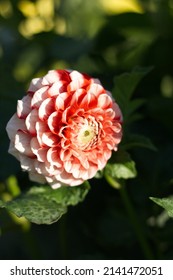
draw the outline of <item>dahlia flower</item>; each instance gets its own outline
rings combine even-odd
[[[76,71],[64,70],[50,70],[44,77],[38,78],[34,78],[31,82],[27,93],[17,104],[17,111],[9,121],[6,128],[10,141],[9,153],[15,156],[20,162],[22,169],[29,172],[29,178],[33,181],[41,183],[49,183],[53,188],[57,188],[63,185],[75,186],[90,178],[94,177],[98,170],[102,170],[111,156],[113,149],[115,152],[122,136],[122,130],[121,126],[122,120],[122,116],[121,111],[109,92],[104,89],[99,80],[80,73]]]

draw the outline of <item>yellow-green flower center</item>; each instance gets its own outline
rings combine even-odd
[[[65,136],[71,140],[71,143],[73,147],[74,145],[74,149],[82,150],[83,151],[87,151],[96,147],[97,144],[100,139],[101,129],[100,130],[100,125],[93,116],[84,117],[82,116],[78,116],[70,119],[70,124],[65,130]]]
[[[80,129],[77,139],[79,144],[81,145],[85,145],[89,143],[95,136],[96,135],[94,127],[93,127],[90,125],[85,125]]]
[[[88,136],[90,133],[87,129],[84,133],[84,136]]]

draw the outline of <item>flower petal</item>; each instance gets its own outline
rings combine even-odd
[[[80,104],[80,107],[87,109],[89,108],[96,107],[97,105],[97,96],[96,98],[95,94],[91,93],[88,92],[86,96],[85,94],[85,96]]]
[[[48,86],[44,86],[40,88],[36,91],[35,92],[32,98],[31,105],[34,108],[39,108],[39,107],[42,103],[44,100],[44,99],[48,97],[48,95],[47,91],[49,87]]]
[[[57,180],[63,183],[64,184],[73,186],[71,185],[78,185],[82,183],[84,181],[80,179],[78,179],[76,180],[73,176],[72,174],[68,173],[64,170],[62,173],[55,176],[56,180]]]
[[[42,86],[42,80],[44,79],[40,78],[36,78],[32,79],[32,80],[29,86],[28,92],[34,92]]]
[[[90,93],[94,93],[94,94],[97,98],[100,94],[105,92],[104,88],[99,84],[92,83],[94,84],[90,84],[87,88],[87,92]]]
[[[63,164],[63,163],[60,158],[60,151],[56,148],[50,148],[48,151],[47,155],[47,159],[49,163],[56,166],[57,168],[61,168]]]
[[[68,82],[70,82],[69,71],[65,70],[51,70],[43,77],[43,81],[42,84],[44,85],[48,85],[53,84],[57,82],[62,80]]]
[[[40,174],[39,174],[36,172],[34,172],[30,171],[29,174],[29,179],[32,181],[43,184],[46,183],[46,180],[44,175]]]
[[[15,158],[19,160],[20,156],[19,158],[19,154],[18,150],[15,149],[14,144],[15,143],[10,142],[9,149],[8,148],[8,153],[9,153],[15,157]]]
[[[41,162],[46,162],[47,158],[47,156],[48,148],[40,147],[39,143],[36,137],[32,138],[32,139],[30,143],[32,152],[37,156],[37,160]]]
[[[65,108],[65,102],[67,99],[69,94],[66,92],[59,94],[56,99],[55,104],[56,109],[57,111],[62,110],[66,109]]]
[[[15,141],[14,145],[17,150],[21,153],[24,154],[29,157],[33,157],[34,156],[30,146],[31,137],[30,135],[19,130],[16,134],[15,137]]]
[[[71,80],[72,80],[71,83],[70,82],[67,88],[68,91],[75,91],[80,88],[88,85],[89,83],[89,82],[85,77],[85,76],[77,71],[72,71],[69,76],[70,76]]]
[[[26,127],[30,134],[32,135],[36,135],[36,123],[38,120],[38,110],[36,109],[32,109],[34,110],[31,110],[27,117],[25,121]]]
[[[42,143],[49,147],[53,147],[57,146],[59,141],[58,142],[59,138],[51,132],[47,131],[49,132],[43,132],[41,139],[42,137]]]
[[[101,94],[98,98],[98,107],[103,108],[101,109],[105,109],[111,106],[112,108],[112,99],[106,94]]]
[[[55,109],[54,106],[54,102],[52,98],[48,98],[44,100],[41,104],[38,111],[39,118],[43,121],[47,120],[48,117],[53,113]]]
[[[21,164],[21,168],[25,171],[34,171],[34,164],[35,160],[31,158],[30,158],[23,154],[19,154],[19,159]]]
[[[17,116],[17,114],[14,114],[7,124],[6,129],[8,136],[10,139],[10,140],[14,142],[16,133],[18,130],[19,129],[25,131],[27,130],[25,123],[26,122],[22,119],[19,119]]]
[[[47,121],[49,129],[55,134],[58,134],[59,132],[60,127],[62,120],[62,113],[60,112],[54,111],[56,112],[54,112],[49,116]]]
[[[49,88],[48,93],[50,97],[54,97],[55,95],[55,97],[59,95],[61,93],[65,91],[66,91],[67,87],[67,82],[65,81],[58,81],[54,83],[53,83],[51,87]]]
[[[31,108],[31,97],[29,94],[25,96],[22,100],[18,100],[17,105],[17,116],[22,119],[22,118],[25,119],[30,112]]]
[[[36,123],[36,127],[35,125],[37,134],[37,139],[41,147],[45,145],[44,144],[42,140],[42,137],[43,133],[49,131],[49,129],[46,123],[41,121],[37,121]]]

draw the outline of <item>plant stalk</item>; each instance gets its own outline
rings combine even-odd
[[[145,255],[146,259],[154,259],[154,256],[151,249],[147,239],[145,235],[141,224],[139,220],[133,205],[130,200],[125,187],[125,184],[119,181],[114,180],[114,178],[113,178],[107,174],[106,174],[105,178],[106,178],[108,182],[112,187],[117,189],[119,191],[123,202],[133,227],[139,243],[144,255]]]
[[[154,257],[152,251],[145,235],[141,224],[138,218],[135,210],[130,200],[125,187],[123,184],[119,189],[120,194],[123,202],[125,206],[130,219],[136,234],[138,241],[143,252],[147,260],[148,259],[154,259]]]

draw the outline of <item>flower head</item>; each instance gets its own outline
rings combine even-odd
[[[58,70],[51,70],[43,78],[36,78],[31,81],[27,94],[22,100],[18,100],[17,111],[10,120],[7,125],[7,131],[10,141],[9,153],[13,155],[20,161],[22,169],[28,171],[30,179],[40,183],[44,183],[48,182],[53,188],[57,188],[64,184],[72,186],[79,185],[84,181],[93,177],[97,171],[103,169],[111,156],[112,150],[116,151],[122,136],[122,127],[121,129],[122,117],[121,112],[118,106],[113,99],[110,92],[106,91],[97,79],[94,79],[85,74],[82,74],[76,71]]]

